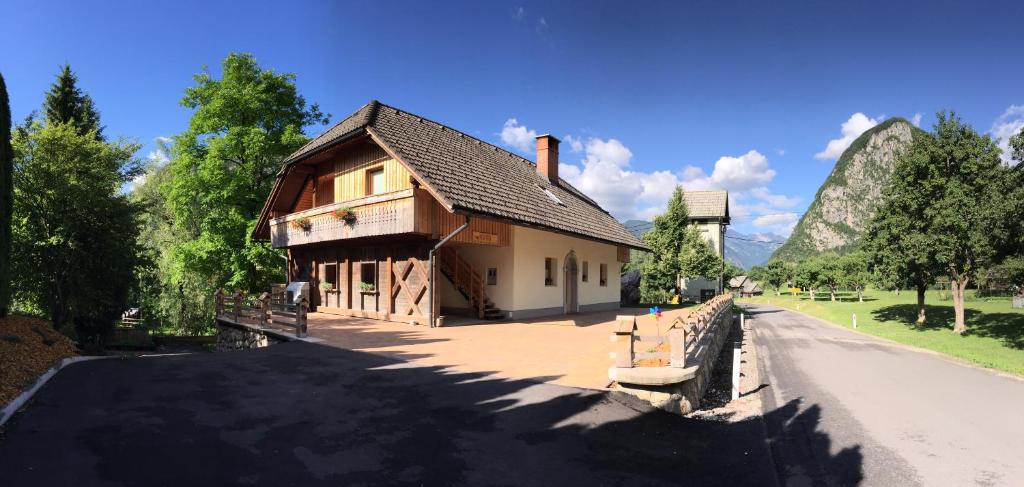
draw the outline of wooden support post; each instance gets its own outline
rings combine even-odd
[[[395,312],[394,300],[392,297],[392,291],[394,279],[393,264],[393,260],[391,254],[394,251],[390,252],[386,259],[386,274],[387,278],[385,284],[377,291],[379,292],[378,296],[384,297],[385,315],[385,320],[391,320],[390,315]]]
[[[306,337],[307,331],[307,318],[308,302],[304,296],[299,296],[296,300],[295,323],[296,333],[296,337],[301,338]]]
[[[232,296],[233,304],[233,319],[235,323],[239,323],[239,319],[242,302],[242,294],[240,290],[236,290]]]
[[[270,293],[264,292],[259,297],[259,326],[263,328],[267,327],[269,323],[271,297]]]
[[[636,323],[636,317],[629,315],[621,315],[616,317],[617,328],[610,337],[610,340],[614,342],[614,359],[613,366],[621,368],[633,368],[634,342],[634,333],[637,328]]]
[[[224,309],[225,294],[223,289],[218,289],[215,295],[216,304],[215,307],[215,316],[219,317],[223,315]]]

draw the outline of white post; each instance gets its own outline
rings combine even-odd
[[[740,321],[741,329],[745,329],[745,313],[741,312],[740,317]]]
[[[741,352],[741,342],[734,342],[734,352],[732,370],[732,400],[736,400],[739,398],[740,378]]]
[[[858,328],[857,327],[857,319],[856,314],[853,314],[852,317],[852,324],[854,329]]]

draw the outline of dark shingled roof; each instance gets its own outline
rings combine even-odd
[[[595,202],[561,178],[556,186],[537,173],[533,162],[500,148],[438,123],[375,101],[372,101],[290,155],[285,162],[293,163],[365,130],[388,150],[392,152],[442,198],[442,203],[453,211],[462,211],[496,217],[641,249],[647,246]],[[557,203],[544,193],[548,189],[562,204]]]

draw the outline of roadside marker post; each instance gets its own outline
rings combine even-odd
[[[745,326],[745,313],[741,312],[740,317],[740,321],[741,329],[746,329]]]
[[[857,319],[856,314],[853,314],[852,317],[852,324],[854,329],[857,329]]]
[[[739,399],[740,376],[741,354],[741,342],[734,342],[734,352],[732,370],[732,393],[731,397],[733,401]]]

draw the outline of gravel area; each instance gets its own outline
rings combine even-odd
[[[720,421],[742,421],[761,414],[762,408],[758,391],[763,387],[758,375],[756,350],[752,341],[752,334],[741,328],[737,319],[715,364],[710,385],[701,401],[701,407],[688,415],[690,418]],[[740,397],[736,401],[731,401],[733,360],[733,345],[736,341],[741,343]]]

